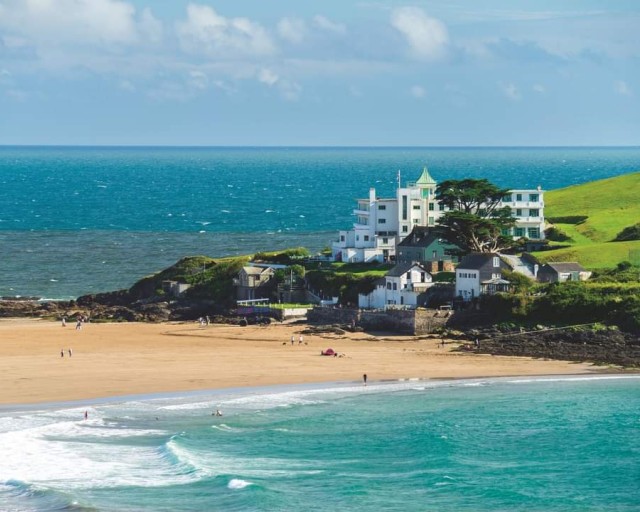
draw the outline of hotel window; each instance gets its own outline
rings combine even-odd
[[[516,201],[522,201],[522,194],[516,194]]]
[[[388,243],[388,238],[382,238],[382,243],[383,245],[387,245]]]
[[[516,215],[517,217],[521,217],[522,215],[522,209],[516,209]]]
[[[386,210],[386,205],[380,204],[382,205],[378,205],[378,210]]]
[[[394,282],[393,285],[393,290],[397,290],[397,283]]]
[[[511,202],[512,200],[512,195],[510,194],[508,194],[504,196],[503,195],[502,200],[504,202]]]
[[[419,219],[413,219],[413,224],[417,224],[419,223]]]
[[[539,194],[529,194],[529,201],[534,202],[538,202],[539,200]]]
[[[402,232],[404,233],[408,232],[408,226],[404,225],[403,227],[402,225]]]
[[[343,242],[345,241],[345,236],[343,235],[340,236],[340,241]]]
[[[404,194],[402,197],[402,220],[407,220],[408,212],[408,197]]]
[[[504,236],[510,236],[511,232],[512,231],[508,228],[506,228],[501,230],[501,234]]]
[[[420,205],[413,205],[413,210],[419,210],[421,209]]]
[[[445,205],[441,203],[439,205],[439,211],[444,211],[445,209]]]
[[[516,227],[514,231],[515,236],[517,237],[521,237],[525,236],[525,229]]]
[[[391,283],[389,282],[387,282],[387,290],[391,290]]]
[[[539,228],[528,228],[528,237],[531,239],[539,239],[540,237],[540,232]]]
[[[435,207],[435,204],[433,203],[429,203],[429,208],[428,206],[429,211],[434,211]]]
[[[532,217],[539,217],[539,210],[537,209],[530,209],[529,212],[529,216]]]
[[[364,235],[364,241],[369,241],[369,237],[368,235]]]
[[[360,237],[359,239],[359,235],[356,235],[355,237],[356,241],[359,241]]]
[[[434,223],[434,219],[433,217],[429,217],[428,220],[428,224],[429,226],[433,226],[435,222]]]
[[[386,223],[386,219],[382,218],[383,219],[378,219],[378,224],[384,224]]]

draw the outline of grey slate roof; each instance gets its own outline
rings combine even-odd
[[[397,245],[404,247],[427,247],[434,241],[438,239],[438,236],[430,228],[423,226],[414,226],[413,230]]]
[[[460,269],[473,269],[478,270],[482,268],[487,262],[491,261],[493,257],[499,256],[499,254],[493,253],[471,253],[464,257],[460,263],[457,268]]]
[[[427,272],[427,270],[421,265],[414,263],[402,263],[398,264],[389,270],[385,275],[385,277],[400,277],[406,273],[412,268],[416,266],[423,270],[423,271]]]
[[[579,263],[575,262],[550,262],[546,264],[558,273],[577,272],[584,272],[585,270]]]

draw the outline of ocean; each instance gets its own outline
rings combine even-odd
[[[548,190],[640,170],[640,148],[209,148],[119,147],[18,147],[0,146],[0,296],[33,296],[51,299],[72,299],[84,294],[127,288],[143,276],[159,271],[187,255],[225,256],[302,246],[316,253],[337,238],[337,231],[351,227],[356,198],[367,197],[370,187],[376,187],[379,196],[392,196],[399,170],[403,183],[416,180],[426,164],[435,179],[486,178],[501,186],[512,188],[542,187]]]
[[[640,509],[640,375],[606,375],[602,376],[476,379],[468,380],[370,382],[366,388],[360,382],[192,393],[187,395],[132,397],[94,403],[58,404],[0,410],[0,509],[5,512],[50,511],[403,511],[632,512]],[[210,415],[219,407],[223,417]]]

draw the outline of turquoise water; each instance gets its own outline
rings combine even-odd
[[[542,186],[546,190],[640,170],[640,148],[180,148],[0,147],[0,296],[31,295],[49,298],[72,298],[85,294],[128,287],[140,278],[174,263],[182,256],[200,254],[214,257],[304,245],[315,251],[331,244],[339,230],[351,227],[356,197],[366,197],[372,185],[381,197],[393,194],[398,169],[404,182],[417,179],[425,164],[437,180],[468,177],[485,177],[501,186],[519,188]]]
[[[358,382],[327,386],[240,390],[98,404],[0,412],[0,509],[16,511],[79,510],[122,511],[199,510],[472,511],[639,511],[640,505],[640,376],[602,376],[598,377],[514,378],[456,381],[374,382],[365,388]],[[217,407],[223,411],[224,417],[210,416]],[[85,409],[90,414],[87,422],[82,419]]]

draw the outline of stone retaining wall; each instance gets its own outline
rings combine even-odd
[[[389,331],[411,335],[420,335],[432,333],[445,326],[456,314],[451,311],[442,311],[430,309],[404,310],[363,310],[343,308],[316,307],[309,311],[306,318],[310,323],[323,324],[337,324],[356,325],[366,330],[379,331]]]

